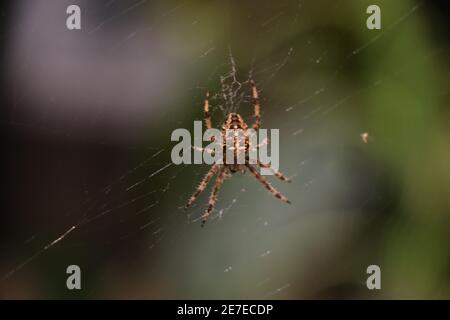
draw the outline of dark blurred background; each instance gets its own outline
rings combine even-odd
[[[81,1],[2,1],[0,12],[2,133],[4,137],[0,237],[0,297],[7,299],[104,298],[229,298],[282,299],[321,298],[430,298],[448,299],[450,295],[450,161],[449,58],[449,5],[443,1],[170,1],[129,1],[117,0]],[[270,180],[294,203],[290,207],[272,197],[252,177],[237,175],[224,183],[213,217],[202,230],[198,219],[207,200],[206,192],[187,213],[181,209],[208,167],[201,165],[171,166],[171,132],[178,127],[193,130],[193,121],[202,119],[202,102],[206,90],[221,93],[221,79],[232,82],[230,60],[236,63],[238,82],[232,84],[236,94],[243,95],[242,103],[233,106],[251,122],[248,76],[255,78],[261,93],[263,128],[280,128],[280,170],[293,177],[291,185]],[[381,266],[383,289],[371,291],[366,288],[366,267],[372,264]],[[73,263],[82,269],[82,291],[66,289],[66,268]],[[72,3],[81,6],[82,30],[66,29],[66,7]],[[366,29],[366,8],[372,3],[381,7],[382,30]],[[212,101],[214,124],[221,124],[228,101],[218,94]]]

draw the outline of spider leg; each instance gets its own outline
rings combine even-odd
[[[209,109],[209,92],[207,92],[206,95],[204,102],[204,116],[205,124],[207,129],[211,129],[212,127],[211,115]]]
[[[251,151],[256,151],[260,148],[266,145],[268,145],[269,140],[267,139],[269,138],[265,138],[261,143],[255,145],[249,144],[249,147]]]
[[[191,147],[196,151],[202,152],[206,151],[209,154],[214,154],[214,149],[206,148],[205,148],[194,146]]]
[[[217,198],[218,192],[221,187],[223,183],[225,178],[225,173],[223,169],[219,174],[217,178],[214,186],[209,198],[208,206],[203,215],[202,216],[202,227],[204,226],[209,216],[212,211],[217,200]]]
[[[267,136],[262,142],[256,145],[256,148],[260,148],[266,145],[268,145],[269,140],[268,140]]]
[[[253,125],[253,129],[259,129],[261,124],[260,107],[260,105],[258,93],[254,80],[250,80],[250,82],[252,90],[252,95],[254,102],[254,110],[255,122]]]
[[[204,190],[211,179],[217,172],[218,170],[218,165],[213,165],[212,167],[207,173],[202,180],[194,193],[190,198],[188,202],[185,206],[185,209],[189,208],[197,198]]]
[[[287,182],[291,182],[291,180],[283,174],[282,173],[271,168],[270,165],[262,163],[260,160],[257,160],[257,164],[261,167],[264,168],[269,169],[279,180]]]
[[[291,202],[283,195],[279,192],[268,182],[266,178],[259,173],[254,167],[248,164],[246,164],[246,166],[249,170],[252,175],[262,184],[263,184],[266,189],[270,192],[277,198],[285,202],[290,204]]]

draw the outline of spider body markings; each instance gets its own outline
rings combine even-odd
[[[189,208],[193,204],[197,198],[205,189],[213,177],[217,174],[217,177],[209,198],[208,205],[202,216],[202,227],[204,226],[214,208],[218,195],[218,193],[225,179],[231,177],[234,173],[239,172],[244,173],[248,171],[271,193],[277,198],[282,201],[290,204],[291,202],[270,184],[266,178],[259,173],[255,166],[250,163],[248,156],[251,147],[258,149],[260,145],[250,146],[249,127],[243,119],[241,115],[237,113],[229,113],[222,125],[222,133],[223,139],[222,144],[224,159],[223,164],[213,164],[211,168],[202,179],[199,185],[186,204],[185,209]],[[231,129],[239,129],[244,131],[244,143],[242,146],[239,139],[234,138],[232,147],[234,160],[232,164],[226,164],[225,157],[228,147],[226,142],[227,136],[226,132]],[[255,131],[261,127],[260,105],[258,93],[254,80],[250,81],[253,103],[254,101],[254,113],[255,121],[252,127]],[[212,129],[211,115],[209,109],[209,94],[207,91],[204,103],[204,118],[207,129]],[[261,163],[258,159],[256,165],[263,168],[269,168],[278,179],[287,182],[291,181],[280,172],[270,169],[270,165]],[[245,152],[245,164],[238,164],[237,158],[241,152]]]

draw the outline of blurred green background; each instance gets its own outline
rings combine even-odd
[[[449,79],[447,5],[429,1],[165,1],[76,1],[82,11],[82,31],[68,31],[65,27],[67,1],[20,1],[3,4],[3,73],[2,96],[4,113],[2,127],[8,142],[3,174],[4,193],[1,229],[0,296],[7,299],[103,298],[146,299],[311,299],[334,298],[391,299],[448,299],[450,294],[450,208]],[[223,184],[212,220],[202,229],[198,219],[207,200],[206,192],[187,213],[181,209],[207,169],[206,165],[170,166],[171,132],[178,127],[193,130],[193,120],[201,120],[204,92],[221,93],[221,80],[230,73],[230,54],[237,65],[237,82],[245,84],[232,89],[243,101],[233,106],[251,122],[252,109],[247,81],[251,74],[260,88],[263,128],[280,128],[280,170],[293,178],[291,185],[272,180],[274,185],[294,203],[290,207],[274,198],[250,176],[237,174]],[[65,270],[72,263],[82,267],[82,291],[67,291]],[[382,30],[366,29],[366,8],[373,3],[381,7]],[[367,290],[367,268],[371,264],[380,265],[382,290]],[[211,101],[214,125],[219,125],[226,117],[222,109],[232,103],[218,95]]]

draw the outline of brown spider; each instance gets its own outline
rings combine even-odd
[[[250,148],[250,142],[247,134],[245,137],[245,147],[238,147],[235,142],[233,149],[235,162],[227,165],[224,159],[223,164],[214,164],[204,177],[184,208],[189,208],[197,198],[205,189],[212,177],[217,174],[217,178],[209,198],[208,206],[202,216],[202,222],[201,226],[203,227],[212,211],[217,200],[218,191],[226,178],[230,177],[233,173],[240,172],[244,173],[247,170],[270,192],[277,198],[285,202],[290,204],[291,202],[271,185],[264,176],[261,175],[254,166],[249,163],[248,153]],[[222,126],[223,140],[223,148],[226,152],[226,130],[231,129],[240,129],[247,133],[248,126],[240,115],[236,113],[229,113],[225,121]],[[261,121],[260,112],[260,106],[257,88],[254,81],[251,80],[252,97],[254,101],[254,110],[255,122],[252,127],[255,131],[260,128]],[[212,129],[211,116],[209,110],[209,93],[206,93],[206,97],[204,103],[204,118],[207,129]],[[268,164],[264,164],[257,160],[257,166],[270,169],[276,177],[282,181],[291,182],[288,178],[278,171],[272,170]],[[245,164],[237,164],[237,154],[241,150],[245,150]],[[258,144],[256,148],[261,147]]]

